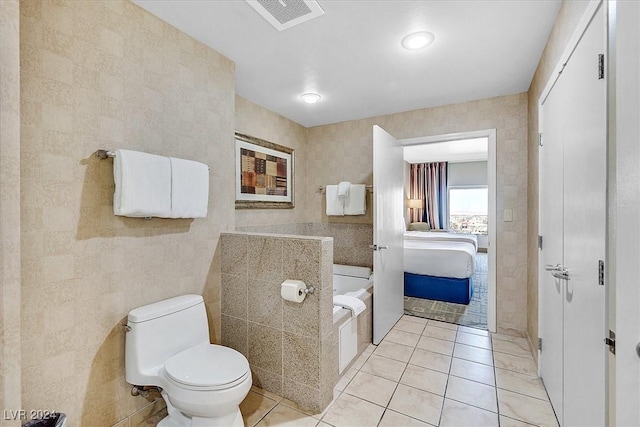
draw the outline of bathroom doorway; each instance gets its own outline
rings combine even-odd
[[[417,255],[433,260],[434,267],[425,266],[424,258],[418,258],[414,261],[423,265],[425,269],[433,268],[433,275],[429,269],[419,273],[431,276],[459,278],[466,276],[471,278],[473,294],[468,304],[443,301],[436,297],[404,296],[404,309],[407,314],[496,332],[496,256],[495,252],[496,228],[496,129],[478,131],[414,138],[399,141],[404,145],[405,157],[405,197],[407,201],[405,212],[407,231],[404,240],[428,238],[439,241],[450,240],[463,240],[469,242],[464,244],[452,243],[452,246],[459,246],[463,252],[457,254],[458,259],[450,258],[448,243],[429,243],[428,250],[443,251],[437,255],[433,252]],[[414,165],[413,192],[411,164],[439,164],[442,183],[446,191],[437,209],[430,207],[420,194],[427,192],[419,186],[421,192],[416,192],[415,174],[418,169]],[[411,261],[405,253],[405,271],[411,270]],[[424,230],[425,226],[430,231],[426,233],[409,230],[415,228]],[[429,216],[439,216],[435,223]],[[467,268],[466,273],[459,270]]]

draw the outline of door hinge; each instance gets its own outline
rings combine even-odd
[[[598,269],[598,281],[599,285],[604,286],[605,282],[605,270],[604,272],[605,267],[604,262],[603,260],[599,260],[598,263],[599,264]]]
[[[542,338],[538,338],[538,350],[541,351],[542,351]]]
[[[541,251],[543,247],[543,237],[542,235],[538,235],[538,247]]]
[[[543,145],[543,133],[539,133],[539,146],[542,147]]]
[[[604,79],[605,75],[605,58],[604,54],[598,54],[598,79]]]
[[[604,339],[605,345],[609,345],[609,351],[613,354],[615,355],[615,334],[613,331],[609,330],[609,337]]]

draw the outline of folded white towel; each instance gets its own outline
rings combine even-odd
[[[349,190],[352,184],[349,182],[340,182],[338,185],[338,192],[337,197],[341,199],[345,199],[349,197]]]
[[[171,166],[171,218],[205,218],[207,214],[209,191],[209,169],[207,165],[199,162],[189,160],[174,158],[170,158]]]
[[[366,212],[366,186],[363,184],[355,184],[350,186],[349,197],[345,200],[344,211],[344,215],[364,215]]]
[[[326,197],[326,216],[344,216],[344,210],[345,200],[338,198],[338,185],[328,185],[325,187]]]
[[[334,295],[333,300],[333,305],[342,307],[348,309],[352,312],[352,317],[356,317],[366,309],[364,302],[359,299],[352,296],[342,295]]]
[[[129,150],[116,150],[114,162],[114,179],[115,183],[114,202],[114,215],[134,217],[162,217],[167,218],[171,216],[171,166],[169,158],[161,156]]]

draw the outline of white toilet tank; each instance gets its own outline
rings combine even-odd
[[[126,382],[135,385],[157,385],[154,380],[167,359],[184,350],[205,342],[210,343],[207,317],[202,296],[198,295],[183,295],[137,308],[129,312],[127,324],[129,330],[126,334],[125,351]]]

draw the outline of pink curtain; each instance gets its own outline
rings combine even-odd
[[[411,164],[410,175],[410,198],[423,200],[423,209],[411,209],[410,218],[411,222],[427,222],[432,229],[448,229],[447,212],[448,200],[447,181],[447,162],[439,162],[437,163],[431,163]]]

